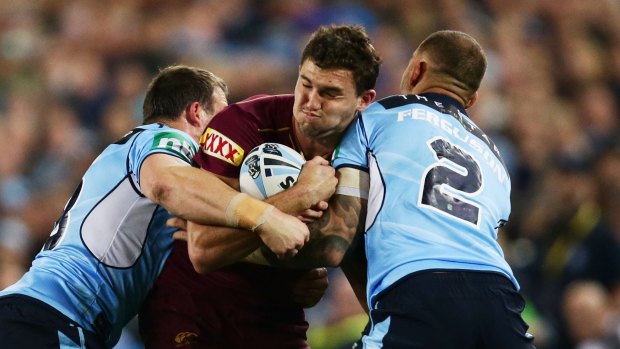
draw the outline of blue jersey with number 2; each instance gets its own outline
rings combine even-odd
[[[147,157],[156,153],[165,153],[190,163],[197,149],[197,143],[184,132],[158,124],[137,127],[122,139],[106,148],[87,170],[74,194],[67,204],[62,216],[57,222],[48,241],[36,257],[29,271],[17,283],[1,292],[0,295],[17,293],[30,296],[49,304],[88,330],[103,334],[110,348],[117,342],[124,325],[135,316],[171,250],[173,229],[165,227],[165,222],[170,216],[165,210],[144,196],[140,189],[140,167]]]
[[[348,129],[335,154],[333,164],[336,168],[351,167],[370,172],[370,184],[365,240],[368,263],[368,288],[369,306],[373,304],[374,297],[398,280],[413,272],[432,269],[459,269],[496,272],[503,274],[519,287],[497,241],[498,227],[507,221],[510,213],[510,179],[502,159],[495,145],[467,116],[464,109],[450,98],[436,94],[392,96],[374,103],[365,110]]]

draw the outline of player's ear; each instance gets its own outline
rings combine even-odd
[[[425,75],[428,70],[428,63],[422,60],[415,60],[413,69],[409,78],[409,86],[412,88],[416,86],[422,79]]]
[[[376,92],[373,88],[368,90],[364,91],[360,97],[359,96],[357,110],[362,111],[364,111],[368,105],[372,103],[376,96]]]
[[[470,107],[477,101],[478,97],[478,91],[476,91],[473,95],[467,102],[465,106],[465,110],[466,109]]]
[[[200,103],[195,101],[191,103],[186,107],[185,112],[185,116],[186,120],[190,125],[198,127],[201,126],[201,113],[204,112],[204,111]]]

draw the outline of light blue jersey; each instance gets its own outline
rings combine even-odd
[[[62,216],[57,222],[48,241],[36,257],[30,269],[17,283],[1,292],[0,295],[21,294],[36,298],[52,306],[87,330],[103,335],[107,345],[111,348],[118,340],[122,329],[137,313],[172,248],[172,234],[174,230],[165,226],[165,222],[170,216],[164,209],[141,194],[139,179],[141,165],[148,156],[157,153],[169,154],[189,163],[197,150],[197,144],[187,133],[159,124],[152,124],[136,128],[122,139],[106,148],[87,170],[74,194],[67,204]]]
[[[349,127],[332,161],[335,167],[351,167],[370,172],[370,186],[365,238],[368,263],[368,304],[372,306],[377,295],[403,277],[417,271],[433,269],[453,269],[497,272],[503,274],[519,287],[497,241],[498,227],[507,222],[510,212],[510,179],[498,150],[493,143],[467,116],[464,109],[450,98],[436,94],[392,96],[374,103]]]

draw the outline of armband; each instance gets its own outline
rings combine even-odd
[[[338,169],[339,177],[339,182],[335,194],[357,197],[364,199],[368,199],[369,189],[369,177],[368,173],[351,168],[346,167]]]
[[[275,207],[262,201],[251,197],[243,193],[239,193],[232,198],[226,210],[226,224],[231,227],[237,227],[253,231],[265,222],[268,215]]]

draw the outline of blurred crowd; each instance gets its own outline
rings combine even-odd
[[[258,93],[276,94],[293,92],[300,52],[310,33],[323,23],[356,23],[365,26],[384,62],[377,87],[379,98],[398,92],[400,77],[414,48],[430,33],[441,28],[463,30],[478,39],[488,54],[489,65],[477,104],[469,110],[475,122],[490,135],[503,153],[511,174],[513,215],[500,236],[507,258],[520,281],[528,305],[525,314],[539,349],[597,349],[620,348],[620,132],[620,0],[365,0],[361,1],[281,0],[45,0],[29,1],[5,0],[0,2],[0,140],[5,146],[0,157],[0,289],[21,276],[47,236],[86,167],[102,148],[141,122],[141,105],[145,86],[158,69],[177,62],[207,68],[228,81],[231,103]],[[341,274],[334,269],[330,289],[324,300],[307,314],[311,323],[310,339],[314,349],[340,349],[358,335],[366,320]]]

